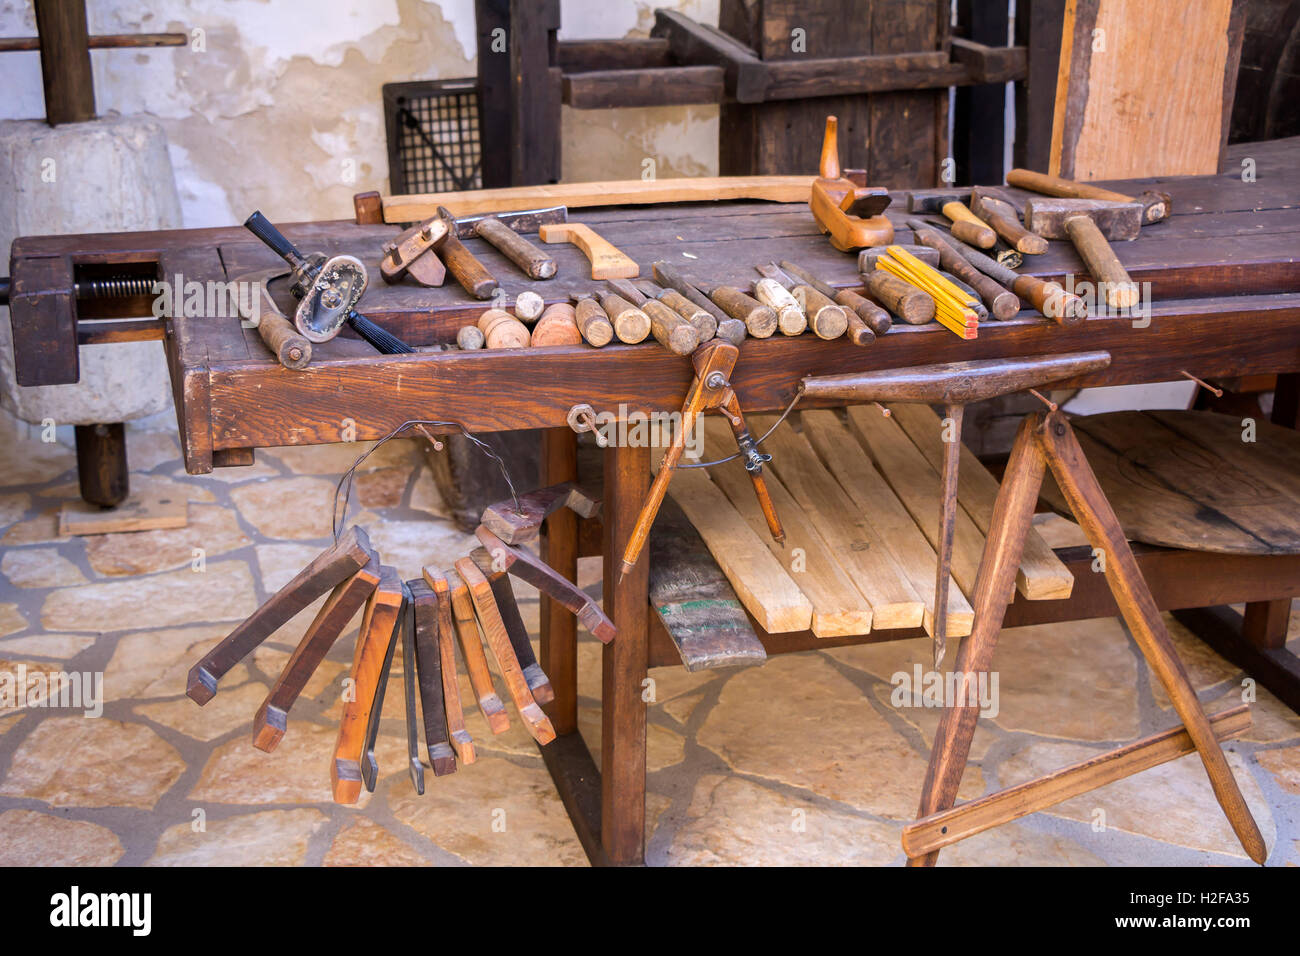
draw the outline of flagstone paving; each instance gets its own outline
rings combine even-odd
[[[0,671],[102,673],[103,716],[37,707],[0,706],[0,865],[586,865],[584,855],[534,744],[517,719],[497,737],[475,709],[465,716],[480,759],[443,778],[426,773],[426,794],[417,797],[407,776],[401,690],[388,693],[377,751],[383,778],[353,809],[330,802],[329,762],[358,621],[339,640],[291,713],[287,735],[270,755],[250,746],[251,718],[315,611],[315,603],[224,677],[218,696],[202,709],[183,695],[189,666],[328,543],[335,481],[363,449],[357,445],[260,450],[254,466],[186,476],[170,412],[127,426],[133,488],[180,495],[190,502],[186,529],[63,538],[57,528],[59,506],[77,495],[75,456],[66,432],[54,443],[0,411]],[[914,811],[939,713],[900,703],[890,678],[928,660],[928,642],[914,640],[777,657],[760,668],[690,674],[682,668],[655,668],[649,698],[647,858],[654,865],[902,865],[901,828]],[[999,645],[999,711],[979,723],[962,792],[967,797],[997,789],[1171,725],[1175,719],[1166,696],[1119,621],[1105,619],[1007,631]],[[940,856],[946,865],[1246,865],[1195,758],[1187,757],[965,841]],[[1226,749],[1270,849],[1269,865],[1300,864],[1300,718],[1171,620],[1173,637],[1208,710],[1227,708],[1253,692],[1254,727]],[[387,561],[409,578],[424,564],[447,567],[476,543],[451,525],[418,446],[397,440],[373,453],[358,471],[347,520],[361,521]],[[600,645],[587,638],[579,646],[579,728],[599,760]],[[578,584],[599,595],[600,562],[583,559]],[[523,618],[537,629],[537,592],[518,587]],[[1289,647],[1300,651],[1299,612]],[[462,665],[462,698],[474,700]],[[1056,535],[1078,534],[1054,518]],[[391,687],[400,689],[400,650]]]

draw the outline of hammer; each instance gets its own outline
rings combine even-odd
[[[1142,207],[1141,222],[1153,223],[1167,218],[1172,211],[1172,200],[1169,194],[1152,190],[1144,191],[1140,196],[1135,197],[1085,183],[1024,169],[1012,169],[1006,175],[1007,184],[1047,195],[1068,198],[1102,200],[1116,202],[1138,202]]]
[[[1138,303],[1140,294],[1110,245],[1108,239],[1135,239],[1141,228],[1143,205],[1138,202],[1116,202],[1092,199],[1028,199],[1025,206],[1025,223],[1029,230],[1046,238],[1070,238],[1092,276],[1105,291],[1106,303],[1113,308],[1129,308]]]

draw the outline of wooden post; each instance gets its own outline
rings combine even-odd
[[[81,498],[88,503],[110,508],[124,501],[129,492],[129,474],[124,422],[74,426]]]
[[[616,866],[642,863],[644,851],[646,736],[646,706],[641,696],[647,669],[647,647],[649,618],[648,575],[649,560],[644,556],[620,582],[620,561],[649,487],[650,456],[648,447],[615,446],[606,450],[602,509],[604,525],[603,580],[605,610],[619,631],[613,641],[603,648],[602,679],[601,841],[608,861]]]
[[[46,118],[50,125],[88,121],[95,118],[95,102],[89,50],[87,19],[84,0],[35,0],[35,12],[39,36]]]
[[[577,731],[577,675],[576,620],[572,613],[542,592],[540,599],[540,663],[554,690],[555,699],[544,707],[551,720],[558,736]],[[577,583],[577,515],[566,507],[553,512],[544,522],[540,543],[542,560],[562,576]],[[552,428],[542,432],[541,485],[545,487],[577,479],[577,436],[570,428]]]

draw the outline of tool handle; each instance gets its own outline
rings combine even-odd
[[[927,293],[880,269],[863,275],[866,291],[877,303],[888,309],[908,324],[919,325],[933,321],[935,317],[935,301]]]
[[[994,230],[985,225],[973,223],[965,220],[953,221],[950,228],[953,237],[982,249],[990,249],[997,243],[997,235]]]
[[[1046,281],[1034,276],[1022,275],[1015,277],[1012,283],[1013,291],[1018,295],[1029,300],[1040,313],[1063,326],[1071,326],[1080,323],[1086,315],[1086,304],[1079,296],[1066,292],[1058,283]]]
[[[305,260],[301,253],[260,211],[254,211],[245,222],[244,226],[278,255],[296,268]]]
[[[265,344],[276,356],[281,365],[289,369],[301,369],[309,364],[311,357],[311,343],[281,314],[270,315],[264,313],[259,320],[258,333]]]
[[[844,334],[848,326],[847,311],[810,285],[797,285],[792,294],[807,316],[807,320],[813,331],[820,339],[832,340]]]
[[[1115,308],[1127,308],[1137,304],[1139,297],[1137,288],[1120,262],[1109,242],[1092,219],[1084,214],[1066,219],[1065,228],[1094,279],[1100,284],[1104,284],[1107,304]]]
[[[639,274],[639,265],[584,223],[567,223],[545,224],[539,227],[539,237],[543,243],[570,242],[578,247],[591,262],[591,279],[636,278]]]
[[[531,336],[531,347],[538,347],[582,344],[582,338],[576,323],[576,312],[574,306],[567,303],[557,303],[548,307],[534,325]]]
[[[615,333],[614,328],[603,308],[594,298],[579,298],[575,306],[575,322],[583,338],[593,347],[602,347],[612,341]]]
[[[530,346],[531,340],[530,332],[525,325],[513,316],[501,309],[488,309],[480,316],[477,326],[484,335],[487,349],[518,348],[526,348]]]
[[[661,289],[655,297],[687,319],[697,331],[701,343],[716,337],[719,323],[712,313],[692,302],[675,289]],[[643,285],[641,291],[646,291]]]
[[[446,268],[463,288],[476,298],[482,300],[491,298],[498,287],[498,282],[474,255],[449,231],[438,248]]]
[[[1036,255],[1045,253],[1048,248],[1048,242],[1045,238],[1025,229],[1015,216],[1001,210],[994,211],[986,207],[985,212],[985,219],[998,235],[1019,252],[1023,254]]]
[[[599,293],[599,300],[611,323],[620,341],[629,344],[638,344],[650,334],[651,328],[650,318],[641,309],[637,308],[620,296],[613,293]]]
[[[730,286],[717,286],[709,289],[708,294],[714,303],[730,316],[743,322],[749,334],[756,338],[770,337],[778,328],[778,317],[776,311],[748,295],[738,288]]]
[[[1009,171],[1006,175],[1006,181],[1010,185],[1047,195],[1070,198],[1081,198],[1120,202],[1133,202],[1135,197],[1085,183],[1081,183],[1060,177],[1029,170],[1016,168]]]
[[[646,299],[640,307],[650,319],[651,333],[662,346],[675,354],[688,356],[699,344],[699,334],[690,322],[658,299]]]
[[[533,280],[544,280],[553,277],[557,270],[556,262],[552,257],[494,217],[489,217],[477,222],[474,227],[475,233],[497,249]]]
[[[784,335],[797,335],[802,333],[808,325],[808,319],[802,307],[793,294],[775,278],[765,277],[754,281],[752,287],[755,298],[776,311],[778,319],[778,327]]]
[[[353,310],[348,315],[347,322],[359,335],[380,352],[384,354],[404,354],[413,353],[413,349],[400,339],[376,324],[363,315]]]
[[[835,302],[850,310],[849,325],[850,336],[856,345],[866,345],[873,341],[875,336],[883,334],[892,327],[892,319],[888,311],[859,293],[852,290],[844,289],[836,292],[833,298]],[[870,336],[863,335],[861,329],[865,328]],[[860,329],[854,318],[862,325]]]

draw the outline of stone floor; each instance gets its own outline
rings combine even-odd
[[[67,710],[0,708],[0,864],[491,864],[584,865],[585,858],[534,746],[517,722],[494,738],[477,712],[467,718],[482,758],[415,795],[406,773],[400,691],[388,695],[379,757],[385,778],[357,809],[330,803],[328,764],[352,640],[341,639],[291,715],[288,733],[274,754],[262,754],[249,743],[251,717],[312,613],[305,612],[223,680],[219,696],[202,709],[183,696],[185,673],[194,660],[325,546],[335,478],[359,452],[355,445],[259,452],[256,466],[185,476],[170,414],[129,426],[133,488],[187,497],[190,523],[185,529],[71,538],[57,534],[59,506],[78,495],[69,435],[44,444],[39,431],[0,414],[0,670],[102,672],[105,704],[98,720]],[[937,711],[892,706],[890,676],[927,659],[923,641],[787,655],[756,669],[690,675],[681,668],[657,668],[649,715],[647,855],[652,864],[901,864],[900,829],[915,810]],[[1005,786],[1173,724],[1176,717],[1126,631],[1115,619],[1008,631],[999,646],[1000,713],[980,724],[963,789],[967,797]],[[942,854],[945,864],[1238,865],[1246,862],[1195,759],[1187,757],[966,841]],[[413,577],[422,563],[449,563],[472,546],[451,524],[415,447],[394,441],[371,456],[358,480],[351,515],[366,526],[386,561]],[[1300,719],[1261,688],[1250,734],[1228,745],[1229,758],[1270,847],[1270,865],[1300,863]],[[1242,699],[1242,674],[1171,622],[1172,632],[1202,699],[1214,710]],[[587,639],[579,649],[582,732],[598,755],[600,645]],[[584,561],[581,584],[598,594],[599,563]],[[537,623],[536,594],[520,592],[526,620]]]

